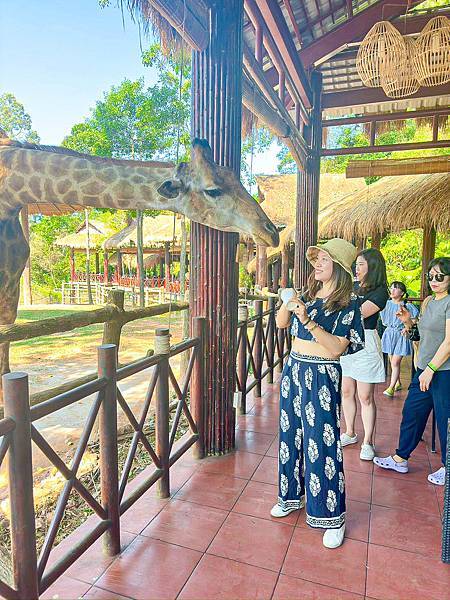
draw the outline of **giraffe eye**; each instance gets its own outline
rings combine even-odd
[[[214,188],[212,189],[206,189],[204,190],[205,194],[209,196],[209,197],[216,198],[222,195],[222,191],[220,189]]]

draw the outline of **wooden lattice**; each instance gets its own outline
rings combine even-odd
[[[397,29],[389,21],[381,21],[372,27],[365,37],[359,48],[356,59],[356,67],[359,75],[364,85],[368,87],[379,87],[382,85],[381,78],[382,74],[391,70],[391,66],[396,63],[404,57],[406,52],[404,39]]]
[[[404,38],[406,53],[394,63],[382,73],[381,78],[382,87],[386,95],[391,98],[401,98],[409,96],[413,94],[419,90],[420,86],[416,76],[415,71],[412,66],[412,60],[415,49],[415,41],[411,38]]]
[[[429,21],[416,40],[413,65],[417,78],[421,86],[435,86],[444,84],[450,81],[450,20],[444,16],[437,16]]]

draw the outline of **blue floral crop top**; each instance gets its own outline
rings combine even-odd
[[[318,298],[304,303],[309,317],[312,319],[326,331],[340,337],[347,338],[350,342],[344,354],[353,354],[363,349],[365,340],[363,322],[359,300],[356,295],[352,294],[351,300],[348,306],[338,311],[330,312],[324,308],[324,299]],[[313,334],[308,331],[302,324],[297,316],[293,313],[291,324],[291,335],[300,339],[310,341],[314,340]]]

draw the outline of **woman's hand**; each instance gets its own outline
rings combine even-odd
[[[307,313],[306,307],[304,303],[301,300],[297,299],[296,301],[298,305],[296,309],[292,312],[298,317],[302,324],[304,324],[308,321],[309,317]]]
[[[395,315],[406,327],[410,327],[412,324],[411,314],[404,306],[400,306],[399,310],[397,311]]]
[[[419,382],[420,388],[422,392],[428,391],[431,384],[434,373],[433,372],[428,366],[420,375],[419,378]]]

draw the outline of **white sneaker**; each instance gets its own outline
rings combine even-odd
[[[353,437],[348,435],[347,433],[343,433],[340,435],[340,439],[342,447],[353,444],[357,443],[358,437],[356,433]]]
[[[429,475],[428,476],[428,481],[436,485],[444,486],[445,484],[445,480],[446,470],[444,466],[442,466],[442,467],[433,473]]]
[[[400,473],[408,473],[408,461],[404,460],[401,462],[396,462],[392,456],[389,456],[384,458],[378,457],[374,457],[373,460],[374,464],[381,468],[386,469],[393,470]]]
[[[337,548],[342,545],[344,540],[345,530],[345,524],[340,527],[341,528],[335,529],[327,529],[323,536],[323,545],[328,548],[332,549]]]
[[[373,460],[375,456],[375,451],[373,445],[363,443],[361,447],[360,455],[360,459],[363,460],[369,461],[373,461]]]
[[[274,505],[270,512],[270,513],[272,517],[281,518],[286,516],[295,511],[300,509],[304,507],[305,503],[304,497],[303,496],[300,500],[300,504],[298,508],[293,507],[293,508],[284,509],[278,504]]]

